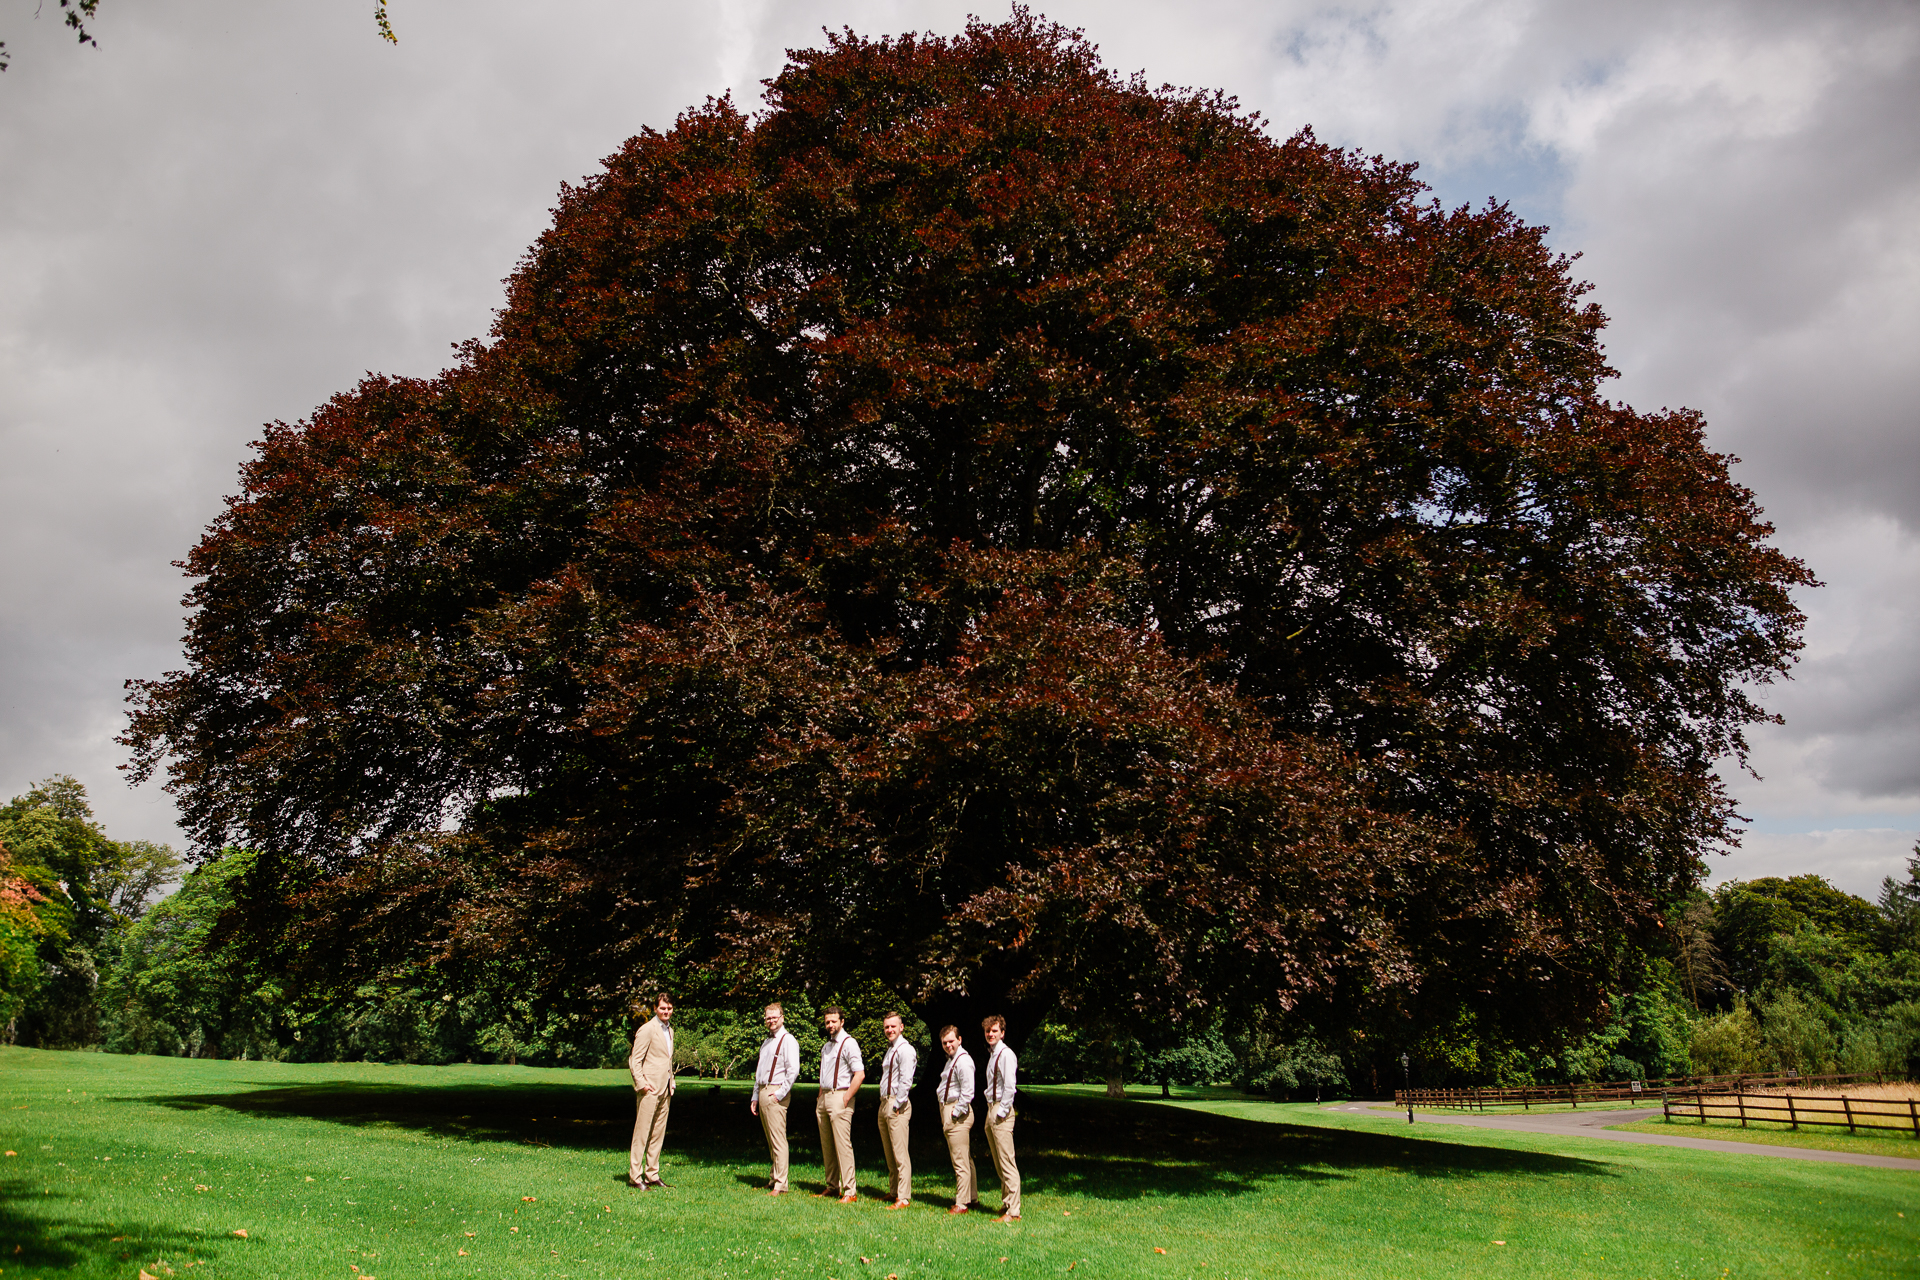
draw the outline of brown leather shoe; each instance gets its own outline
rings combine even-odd
[[[894,1202],[888,1206],[889,1211],[905,1209],[910,1207],[909,1202],[904,1200]]]
[[[1020,1221],[1020,1215],[1016,1214],[1003,1214],[995,1219],[996,1222],[1004,1223],[1016,1221]]]
[[[947,1212],[951,1215],[968,1213],[970,1211],[968,1207],[963,1205],[956,1205],[949,1208]]]
[[[857,1203],[859,1198],[856,1193],[849,1193],[839,1198],[838,1203],[843,1204],[852,1204]]]

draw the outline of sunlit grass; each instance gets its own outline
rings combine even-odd
[[[669,1129],[666,1192],[637,1194],[622,1185],[632,1092],[622,1072],[233,1063],[0,1050],[0,1144],[18,1153],[0,1162],[0,1277],[45,1280],[56,1276],[293,1277],[696,1277],[1235,1276],[1891,1275],[1920,1267],[1920,1179],[1908,1173],[1438,1126],[1407,1132],[1403,1119],[1192,1095],[1164,1104],[1148,1089],[1115,1103],[1088,1089],[1036,1089],[1025,1095],[1020,1128],[1027,1219],[1013,1226],[943,1213],[952,1186],[924,1105],[915,1114],[916,1205],[887,1212],[871,1112],[855,1125],[865,1202],[845,1207],[803,1194],[818,1186],[817,1142],[805,1088],[793,1115],[798,1195],[764,1196],[764,1152],[740,1085],[684,1084]],[[983,1199],[997,1199],[990,1167],[983,1164]]]

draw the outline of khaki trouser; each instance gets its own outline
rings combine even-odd
[[[847,1091],[822,1089],[819,1093],[816,1110],[821,1142],[826,1183],[829,1193],[843,1197],[855,1194],[855,1170],[851,1138],[852,1108],[847,1101]]]
[[[976,1112],[970,1109],[965,1116],[957,1120],[952,1117],[953,1103],[942,1103],[940,1109],[942,1131],[946,1141],[956,1180],[955,1205],[966,1206],[977,1200],[977,1193],[974,1164],[971,1153],[971,1134]]]
[[[909,1125],[913,1108],[910,1101],[896,1114],[893,1101],[883,1095],[878,1120],[882,1149],[886,1161],[891,1199],[896,1203],[910,1202],[912,1169],[909,1148]]]
[[[789,1170],[788,1151],[788,1099],[781,1099],[772,1085],[760,1085],[758,1091],[759,1117],[766,1137],[771,1165],[771,1190],[787,1191]]]
[[[1015,1116],[1011,1111],[1004,1120],[995,1120],[990,1108],[985,1125],[988,1144],[1003,1191],[1002,1212],[1016,1217],[1020,1215],[1020,1181],[1014,1149],[1014,1134]]]
[[[660,1158],[672,1096],[661,1092],[651,1093],[636,1091],[636,1120],[631,1143],[629,1180],[635,1183],[660,1180]]]

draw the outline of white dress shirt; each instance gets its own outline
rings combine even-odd
[[[988,1063],[983,1094],[995,1118],[1004,1118],[1010,1111],[1016,1092],[1017,1057],[1011,1049],[1003,1042],[994,1047]]]
[[[764,1041],[760,1049],[756,1074],[756,1091],[761,1086],[772,1086],[778,1100],[785,1101],[798,1077],[799,1059],[797,1040],[783,1029],[780,1032]]]
[[[858,1043],[844,1030],[824,1042],[821,1056],[820,1087],[827,1090],[844,1090],[850,1086],[854,1075],[864,1071],[864,1064]]]
[[[952,1104],[957,1112],[963,1113],[968,1109],[975,1094],[975,1065],[972,1057],[963,1047],[949,1058],[941,1076],[937,1091],[939,1102]]]
[[[904,1035],[890,1044],[883,1061],[881,1088],[882,1097],[903,1105],[908,1099],[917,1067],[917,1052]]]

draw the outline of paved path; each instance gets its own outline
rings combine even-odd
[[[1632,1123],[1661,1113],[1656,1109],[1546,1112],[1541,1113],[1449,1115],[1418,1114],[1415,1123],[1435,1123],[1564,1136],[1578,1136],[1641,1144],[1689,1148],[1735,1154],[1776,1157],[1920,1171],[1920,1160],[1895,1157],[1632,1132],[1609,1131],[1605,1126]],[[1330,1111],[1357,1113],[1383,1118],[1400,1114],[1365,1103],[1351,1103],[1324,1108]]]

